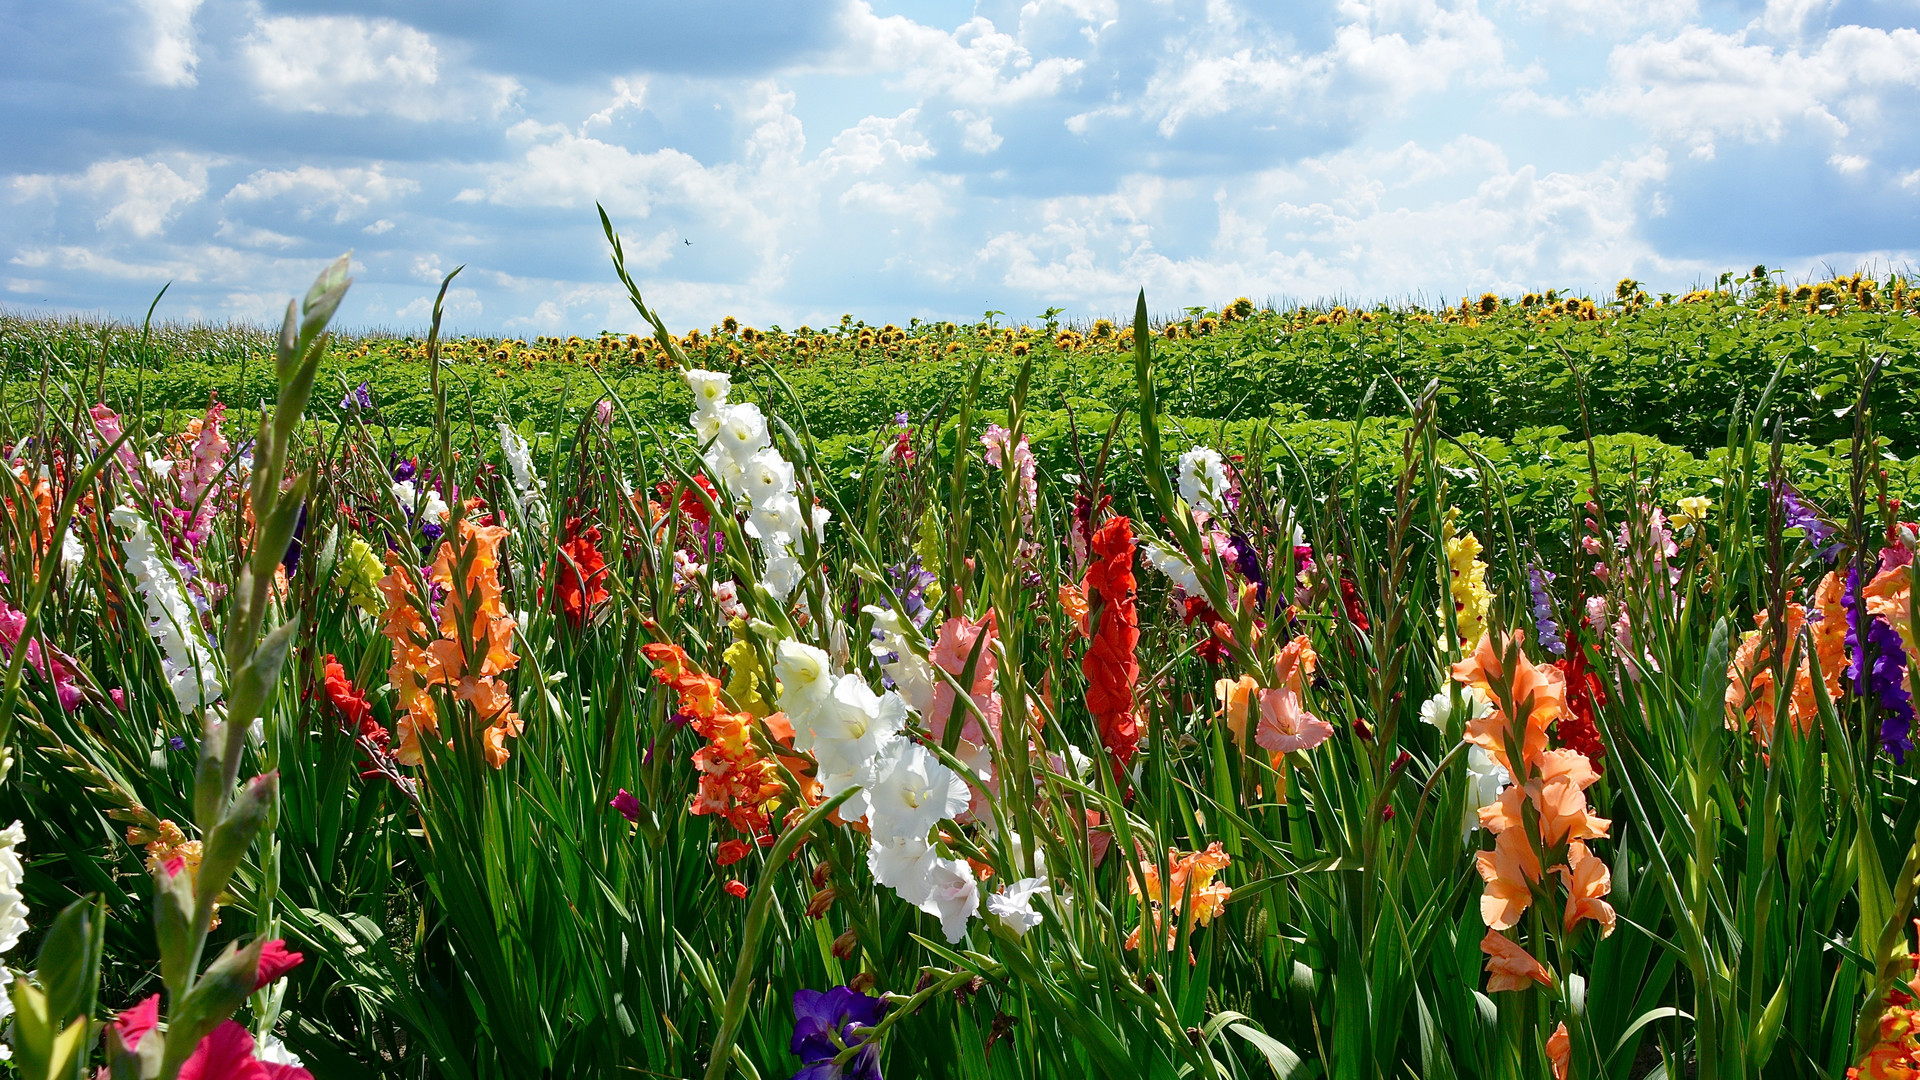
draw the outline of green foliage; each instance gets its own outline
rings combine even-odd
[[[26,821],[39,981],[16,980],[15,1056],[35,1079],[82,1070],[110,1013],[164,991],[170,1030],[109,1061],[114,1077],[166,1075],[228,1013],[295,1046],[317,1076],[792,1075],[793,994],[859,981],[892,1004],[874,1037],[890,1077],[1544,1077],[1548,1036],[1565,1024],[1574,1076],[1837,1076],[1861,1057],[1904,965],[1920,855],[1915,765],[1878,752],[1878,704],[1812,673],[1814,716],[1728,712],[1729,676],[1759,610],[1806,602],[1834,558],[1786,525],[1768,487],[1786,479],[1838,529],[1842,558],[1875,559],[1920,483],[1909,439],[1910,349],[1904,287],[1852,284],[1801,300],[1749,287],[1653,306],[1628,282],[1608,305],[1486,300],[1451,312],[1260,312],[1247,303],[1173,322],[1031,334],[971,326],[862,327],[545,342],[529,368],[490,342],[347,339],[321,355],[320,327],[345,284],[331,273],[279,339],[172,329],[140,341],[108,328],[10,322],[0,442],[25,470],[4,488],[0,599],[76,673],[77,704],[14,648],[3,710],[20,758],[0,812]],[[921,658],[949,619],[994,617],[994,650],[941,670],[957,712],[909,721],[927,752],[960,769],[960,719],[983,671],[1004,725],[978,819],[938,826],[945,850],[992,870],[981,888],[1042,876],[1055,893],[1026,934],[978,911],[960,940],[872,876],[867,838],[803,798],[806,755],[774,753],[780,645],[814,644],[871,688],[882,686],[871,607],[903,607],[910,558],[937,580],[901,650]],[[1545,975],[1521,991],[1486,982],[1477,784],[1453,678],[1463,557],[1445,541],[1469,529],[1485,547],[1490,626],[1506,644],[1488,693],[1513,716],[1519,627],[1534,627],[1529,565],[1560,574],[1542,601],[1592,666],[1603,773],[1584,795],[1612,829],[1586,841],[1610,871],[1614,932],[1562,921],[1569,843],[1544,839],[1536,809],[1515,825],[1545,856],[1527,918],[1505,931]],[[270,400],[244,476],[237,455],[202,535],[167,531],[230,696],[227,715],[178,707],[108,513],[128,503],[169,524],[192,451],[179,435],[215,390],[234,407]],[[735,370],[737,399],[762,403],[804,501],[832,509],[831,527],[795,541],[804,572],[792,598],[776,600],[743,504],[724,489],[677,505],[704,461],[686,422],[690,396],[660,356]],[[1071,591],[1086,582],[1085,533],[1116,512],[1154,552],[1135,560],[1138,754],[1111,768]],[[658,677],[666,643],[726,684],[751,746],[783,769],[761,844],[701,802],[704,735]],[[492,756],[483,690],[461,677],[428,688],[437,731],[412,730],[418,764],[396,757],[411,644],[450,664],[492,654],[474,599],[496,582],[512,663],[487,660],[524,728]],[[1294,702],[1328,724],[1323,741],[1276,755],[1218,707],[1222,679],[1282,690],[1277,651],[1293,642],[1318,655]],[[1218,846],[1227,893],[1206,923],[1155,912],[1176,860]],[[1234,458],[1237,503],[1208,510],[1179,493],[1179,455],[1199,445]],[[289,979],[254,990],[262,942],[283,935],[308,956]],[[127,428],[125,464],[84,412],[104,394]],[[1829,658],[1803,646],[1768,669],[1782,686]],[[147,845],[178,852],[198,840],[193,872],[147,866]],[[1689,495],[1709,506],[1672,530],[1652,513]],[[28,485],[44,463],[57,511],[46,525]],[[389,557],[373,597],[356,540]],[[606,596],[566,602],[601,557]],[[1008,457],[1024,438],[1036,464],[1031,496]],[[720,610],[708,585],[733,580],[745,617]],[[1177,557],[1194,575],[1183,596],[1157,568]],[[334,404],[365,377],[373,409]],[[447,519],[426,522],[426,491],[447,495]]]

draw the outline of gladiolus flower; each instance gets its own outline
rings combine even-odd
[[[302,1066],[257,1060],[253,1035],[239,1023],[227,1019],[204,1037],[185,1061],[178,1074],[181,1080],[312,1080],[312,1074]],[[161,995],[156,994],[117,1014],[110,1027],[111,1036],[127,1051],[137,1051],[147,1035],[157,1027]]]
[[[731,879],[724,885],[724,891],[729,895],[737,899],[745,899],[748,894],[748,888],[744,883],[736,879]]]
[[[1546,1042],[1545,1048],[1555,1080],[1566,1080],[1570,1061],[1570,1037],[1565,1023],[1561,1022]]]
[[[1570,933],[1581,919],[1590,919],[1600,924],[1602,938],[1610,935],[1615,928],[1616,914],[1612,906],[1600,898],[1610,893],[1610,871],[1604,862],[1592,854],[1583,842],[1575,839],[1568,844],[1568,864],[1555,868],[1562,878],[1569,894],[1563,926]]]
[[[729,866],[742,860],[750,853],[751,849],[749,845],[742,841],[735,839],[729,839],[719,844],[716,854],[716,865],[723,867]]]
[[[619,813],[631,823],[638,824],[644,814],[638,799],[630,792],[622,787],[607,805]]]
[[[1540,861],[1528,843],[1522,829],[1509,829],[1498,836],[1494,851],[1480,851],[1475,856],[1476,868],[1486,885],[1481,901],[1482,921],[1492,930],[1503,930],[1514,926],[1532,903],[1531,883],[1539,881],[1541,873]]]
[[[271,939],[264,944],[259,960],[254,989],[258,990],[285,975],[303,962],[304,954],[286,949],[284,939]]]
[[[1525,727],[1521,740],[1523,759],[1532,763],[1547,747],[1547,726],[1562,713],[1565,705],[1565,680],[1558,668],[1534,666],[1521,649],[1525,632],[1514,631],[1509,645],[1516,659],[1511,688],[1513,708],[1526,710]],[[1508,733],[1511,723],[1493,687],[1503,679],[1501,649],[1491,634],[1483,636],[1474,655],[1452,667],[1453,680],[1478,688],[1495,707],[1485,716],[1467,722],[1463,738],[1489,752],[1498,762],[1517,776],[1526,772],[1507,759]]]
[[[1481,941],[1481,949],[1488,957],[1486,970],[1489,975],[1488,992],[1525,990],[1532,981],[1545,986],[1552,986],[1552,975],[1536,959],[1519,945],[1496,930],[1489,929]]]
[[[1275,671],[1279,687],[1260,691],[1260,721],[1256,736],[1257,744],[1277,755],[1315,748],[1332,736],[1333,726],[1306,710],[1302,701],[1304,677],[1312,673],[1317,659],[1307,638],[1303,635],[1290,641],[1275,658]]]
[[[609,595],[605,582],[608,571],[598,546],[602,538],[597,526],[584,526],[580,517],[569,517],[565,524],[565,541],[560,545],[556,565],[552,570],[555,578],[554,599],[556,611],[564,616],[569,626],[577,631],[583,626],[594,606],[605,601]]]
[[[1088,683],[1086,704],[1096,721],[1116,776],[1122,774],[1134,755],[1139,741],[1138,719],[1134,714],[1134,688],[1140,672],[1135,653],[1140,635],[1135,601],[1136,583],[1133,571],[1133,538],[1129,518],[1114,515],[1101,525],[1092,538],[1092,559],[1082,586],[1089,606],[1097,611],[1098,624],[1081,664]]]

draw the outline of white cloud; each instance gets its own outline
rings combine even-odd
[[[967,110],[955,110],[949,115],[962,129],[962,148],[977,154],[987,154],[999,148],[1005,140],[994,131],[992,116],[978,116]]]
[[[345,223],[378,203],[392,202],[419,189],[418,183],[408,178],[388,176],[378,162],[368,168],[348,167],[331,169],[305,165],[292,169],[257,171],[232,188],[224,198],[229,201],[256,202],[288,198],[300,205],[299,217],[304,220],[312,217],[316,211],[331,208],[334,223]]]
[[[1511,167],[1496,146],[1465,135],[1434,149],[1410,144],[1382,151],[1342,151],[1227,185],[1133,176],[1113,195],[1047,200],[1038,210],[1038,227],[998,233],[979,250],[979,260],[997,274],[1003,290],[1104,310],[1119,310],[1138,286],[1160,305],[1222,301],[1233,296],[1381,298],[1381,282],[1396,282],[1402,290],[1514,291],[1540,285],[1593,286],[1635,271],[1671,268],[1639,235],[1636,207],[1667,170],[1662,154],[1613,160],[1585,173],[1543,172],[1530,165]],[[1171,226],[1202,200],[1217,205],[1212,234],[1187,238]],[[1179,243],[1199,250],[1171,256],[1164,249]],[[1453,193],[1421,196],[1436,184]]]
[[[100,229],[119,228],[139,237],[155,237],[188,205],[199,200],[207,191],[207,169],[211,159],[177,155],[171,163],[137,158],[97,162],[81,173],[61,176],[37,174],[12,177],[11,184],[17,201],[48,199],[56,202],[75,197],[101,211],[94,224]]]
[[[1802,127],[1832,142],[1847,137],[1862,122],[1877,117],[1883,97],[1908,94],[1920,84],[1920,33],[1911,28],[1888,30],[1849,25],[1831,29],[1810,51],[1751,41],[1755,27],[1726,34],[1703,26],[1691,26],[1669,37],[1650,35],[1614,49],[1609,60],[1613,83],[1591,99],[1598,111],[1627,116],[1656,136],[1711,150],[1716,139],[1731,137],[1751,142],[1779,140],[1791,127]]]
[[[448,288],[443,307],[443,325],[449,320],[475,317],[484,313],[485,307],[477,291],[471,288]],[[395,316],[404,321],[428,322],[432,319],[434,296],[422,295],[394,310]],[[439,277],[434,278],[436,285]]]
[[[1016,37],[1000,30],[987,18],[975,17],[949,33],[902,16],[876,16],[867,0],[853,0],[843,15],[841,30],[843,44],[835,62],[844,69],[878,71],[890,74],[901,88],[970,105],[1004,104],[1054,96],[1086,63],[1079,58],[1054,56],[1037,59]]]
[[[157,85],[178,88],[191,87],[197,84],[198,55],[193,21],[202,0],[136,0],[136,6],[147,16],[147,25],[140,39],[144,46],[143,73],[148,80]]]
[[[452,66],[429,35],[394,20],[339,16],[279,16],[257,18],[252,32],[241,49],[262,100],[286,110],[349,115],[384,113],[411,120],[449,119],[462,120],[499,115],[511,105],[521,89],[513,79]]]
[[[1187,26],[1170,25],[1162,48],[1166,59],[1154,66],[1139,97],[1113,101],[1067,119],[1068,130],[1081,134],[1102,118],[1138,118],[1169,139],[1194,121],[1236,114],[1247,127],[1337,127],[1379,120],[1397,112],[1421,96],[1439,94],[1458,81],[1517,85],[1536,76],[1507,71],[1500,31],[1470,0],[1458,0],[1450,6],[1433,0],[1341,0],[1333,6],[1337,24],[1326,49],[1306,53],[1254,26],[1234,5],[1216,2],[1186,10],[1205,13]]]

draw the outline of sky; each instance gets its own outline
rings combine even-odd
[[[1158,313],[1231,301],[1456,302],[1462,296],[1553,288],[1609,293],[1623,275],[1672,291],[1762,262],[1797,279],[1831,270],[1907,268],[1920,238],[1920,0],[981,0],[541,0],[0,0],[0,308],[140,317],[168,281],[157,318],[271,321],[330,258],[350,249],[357,282],[339,320],[349,327],[423,328],[441,275],[457,266],[446,322],[455,331],[526,335],[636,329],[639,322],[612,272],[594,204],[611,214],[645,297],[676,330],[734,315],[756,325],[978,317],[989,310],[1027,321],[1054,307],[1073,320],[1130,312],[1138,288]]]

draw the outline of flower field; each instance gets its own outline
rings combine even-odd
[[[0,321],[0,658],[1,943],[10,1070],[42,1078],[414,1077],[1542,1078],[1920,1076],[1920,816],[1914,734],[1920,618],[1913,609],[1916,295],[1898,278],[1783,285],[1762,270],[1683,297],[1486,297],[1446,308],[1264,309],[1245,301],[1165,320],[1015,323],[671,332],[627,275],[610,225],[618,275],[653,335],[529,341],[445,337],[328,337],[349,282],[344,259],[324,272],[277,333]]]

